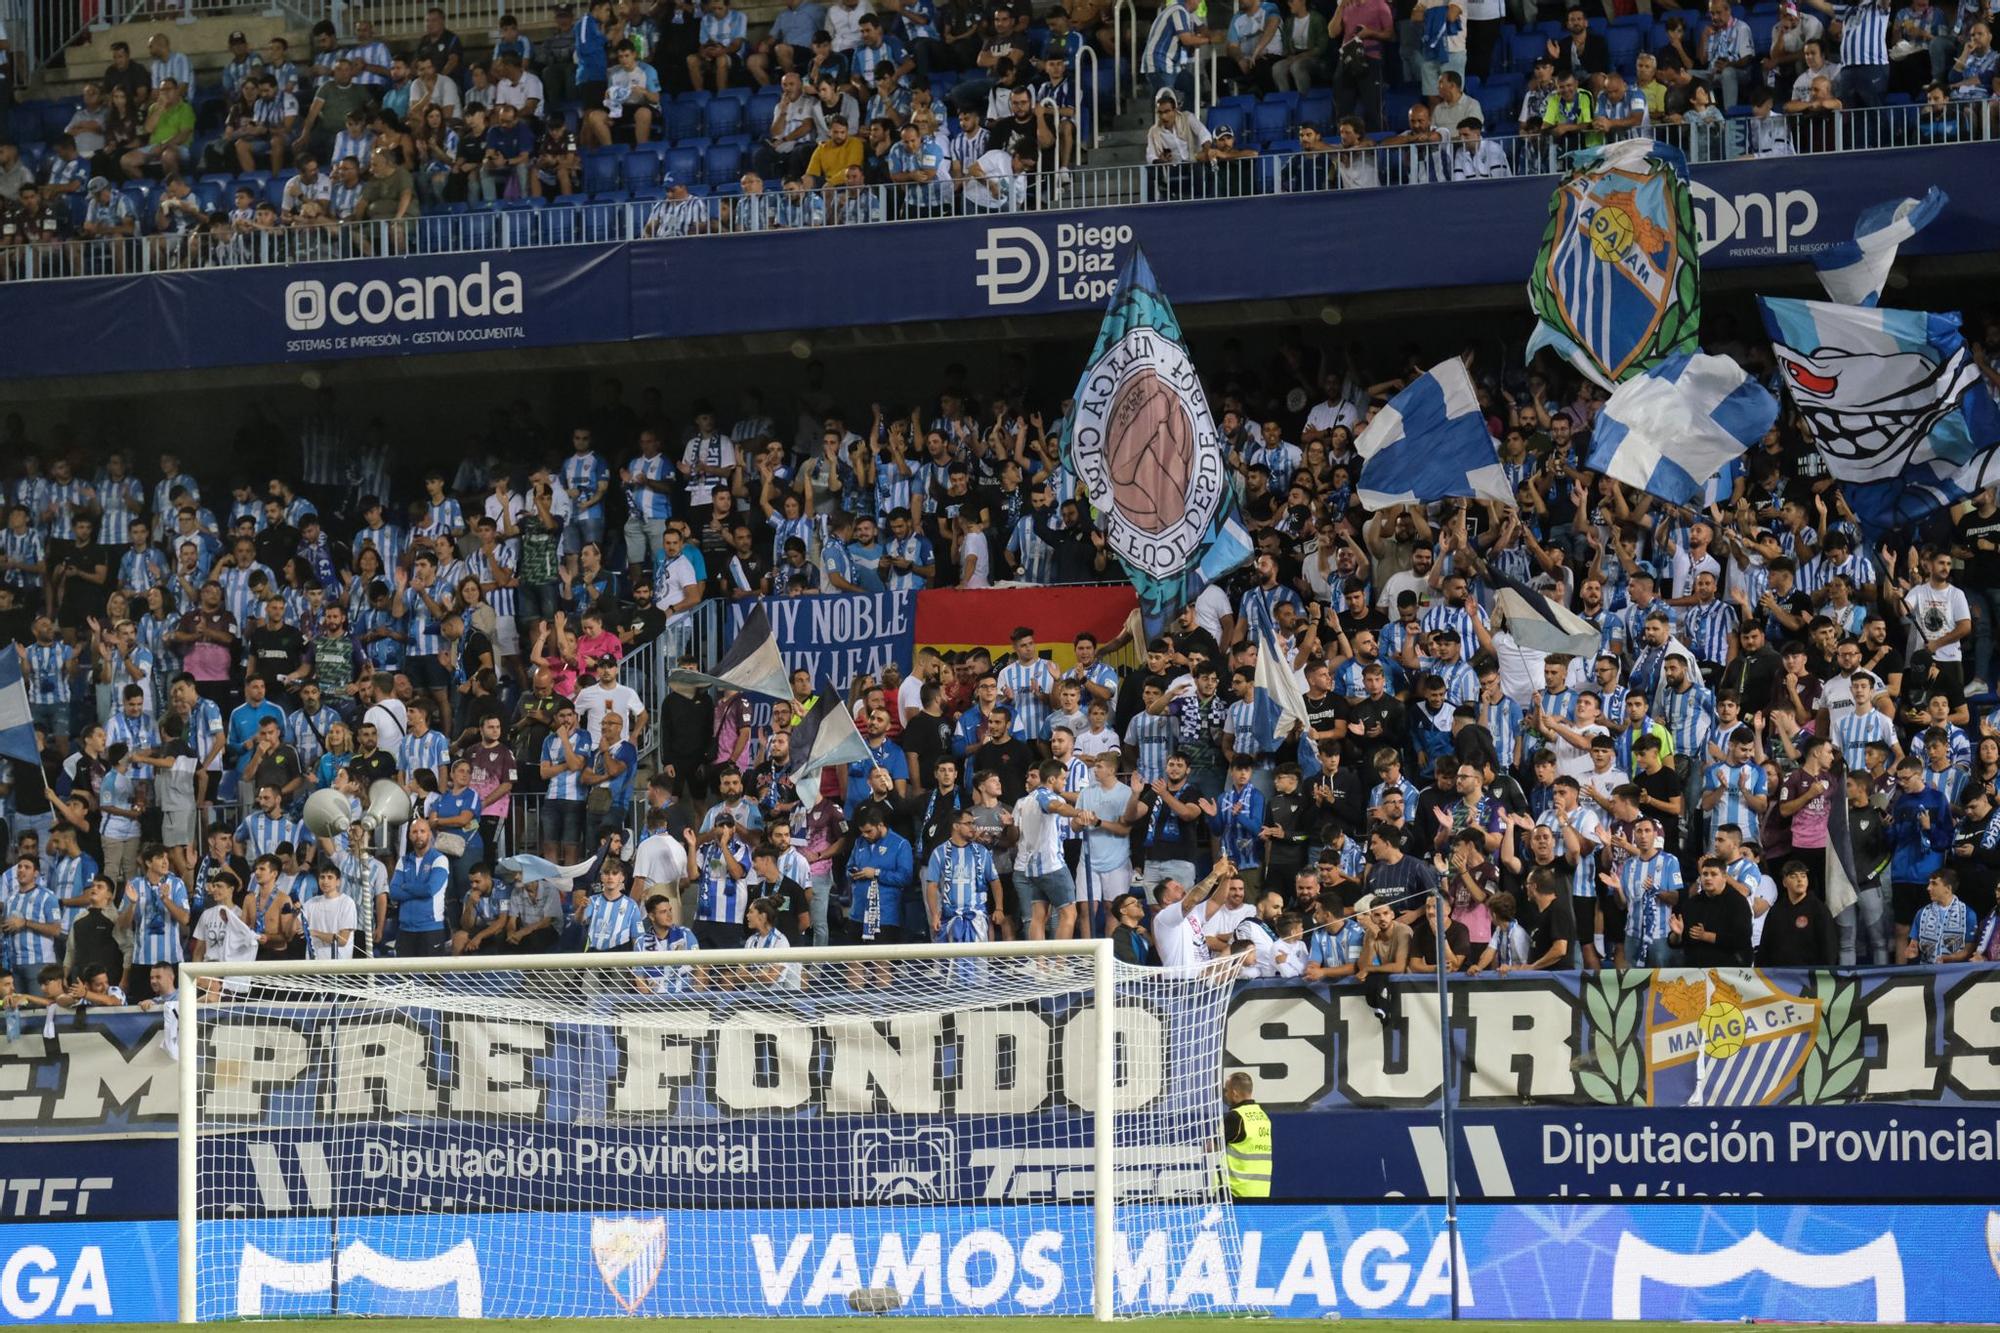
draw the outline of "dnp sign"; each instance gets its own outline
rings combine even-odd
[[[1819,204],[1810,190],[1792,189],[1725,196],[1697,179],[1690,184],[1700,238],[1699,247],[1703,255],[1729,242],[1732,255],[1782,255],[1814,252],[1829,243],[1807,241],[1819,219]]]

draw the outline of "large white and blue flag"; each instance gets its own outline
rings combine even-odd
[[[1914,236],[1937,217],[1950,198],[1941,188],[1933,187],[1922,197],[1889,201],[1865,210],[1856,221],[1854,241],[1837,243],[1815,254],[1813,261],[1826,291],[1833,302],[1868,307],[1876,306],[1901,244]]]
[[[1322,767],[1308,727],[1308,712],[1302,685],[1281,645],[1275,638],[1268,624],[1258,629],[1258,653],[1254,671],[1252,709],[1253,730],[1261,753],[1282,751],[1286,739],[1297,727],[1299,735],[1294,756],[1305,778],[1315,777]]]
[[[1226,451],[1176,317],[1144,255],[1135,247],[1121,272],[1089,362],[1077,386],[1063,446],[1064,461],[1082,483],[1107,544],[1123,564],[1137,592],[1149,634],[1212,583],[1251,557],[1249,534],[1237,516]]]
[[[737,630],[729,650],[712,672],[676,667],[669,672],[669,682],[738,691],[776,700],[792,699],[790,676],[765,609],[758,605],[753,607]]]
[[[1393,398],[1360,435],[1355,446],[1364,461],[1357,488],[1358,500],[1371,511],[1409,502],[1425,503],[1450,497],[1476,497],[1511,506],[1516,501],[1470,377],[1462,360],[1454,357],[1432,368]]]
[[[39,764],[40,755],[35,743],[34,728],[18,650],[9,644],[0,646],[0,756],[30,764]]]
[[[1689,504],[1701,494],[1706,483],[1765,435],[1777,418],[1778,402],[1728,357],[1678,353],[1619,385],[1600,412],[1592,431],[1588,467],[1679,506]]]
[[[1991,447],[2000,443],[2000,416],[1961,335],[1959,314],[1887,309],[1762,297],[1758,299],[1786,388],[1829,472],[1843,483],[1843,493],[1869,537],[1916,521],[1987,483]]]

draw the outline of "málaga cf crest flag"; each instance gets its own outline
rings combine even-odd
[[[1250,539],[1238,519],[1223,447],[1177,321],[1144,256],[1135,248],[1123,271],[1100,330],[1093,356],[1075,391],[1075,406],[1064,442],[1065,465],[1081,480],[1106,541],[1127,569],[1150,627],[1193,599],[1207,585],[1249,558]]]
[[[1570,173],[1551,199],[1549,225],[1529,283],[1530,300],[1539,322],[1527,348],[1530,356],[1542,346],[1552,346],[1589,378],[1609,389],[1672,354],[1696,352],[1700,312],[1698,241],[1685,161],[1677,150],[1640,138],[1569,154]]]

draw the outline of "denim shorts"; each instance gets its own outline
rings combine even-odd
[[[1054,870],[1041,874],[1017,873],[1015,877],[1017,892],[1022,910],[1028,912],[1037,901],[1046,902],[1054,912],[1071,905],[1075,898],[1075,884],[1070,871],[1063,865]]]
[[[581,801],[558,799],[544,799],[540,818],[540,830],[544,850],[552,844],[577,846],[583,844],[586,819],[585,803]]]

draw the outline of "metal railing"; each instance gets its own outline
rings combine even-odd
[[[1072,75],[1072,86],[1078,89],[1087,88],[1089,92],[1090,120],[1090,141],[1085,145],[1079,132],[1078,148],[1096,149],[1101,133],[1102,122],[1097,52],[1091,42],[1085,39],[1079,47],[1075,70]]]
[[[903,223],[946,217],[1104,208],[1173,201],[1258,197],[1361,189],[1439,186],[1476,177],[1556,175],[1565,149],[1585,146],[1581,136],[1562,141],[1540,134],[1486,139],[1499,157],[1476,158],[1449,141],[1377,144],[1318,152],[1287,151],[1173,165],[1131,164],[1022,175],[1018,205],[986,210],[935,186],[829,187],[806,199],[767,193],[755,207],[733,192],[701,199],[700,226],[675,240],[707,235]],[[667,214],[659,201],[576,203],[529,200],[415,218],[257,231],[221,223],[191,233],[8,243],[0,236],[0,282],[258,266],[409,255],[461,254],[600,244],[658,237]],[[1940,147],[2000,138],[2000,109],[1990,103],[1952,103],[1937,116],[1909,107],[1725,120],[1714,126],[1662,125],[1653,132],[1703,162],[1797,153],[1850,153],[1895,148]]]
[[[1138,55],[1141,37],[1138,13],[1135,0],[1115,0],[1112,12],[1114,79],[1114,114],[1122,114],[1129,99],[1137,95],[1139,76]],[[1121,56],[1127,60],[1122,71],[1117,70],[1117,62]]]

